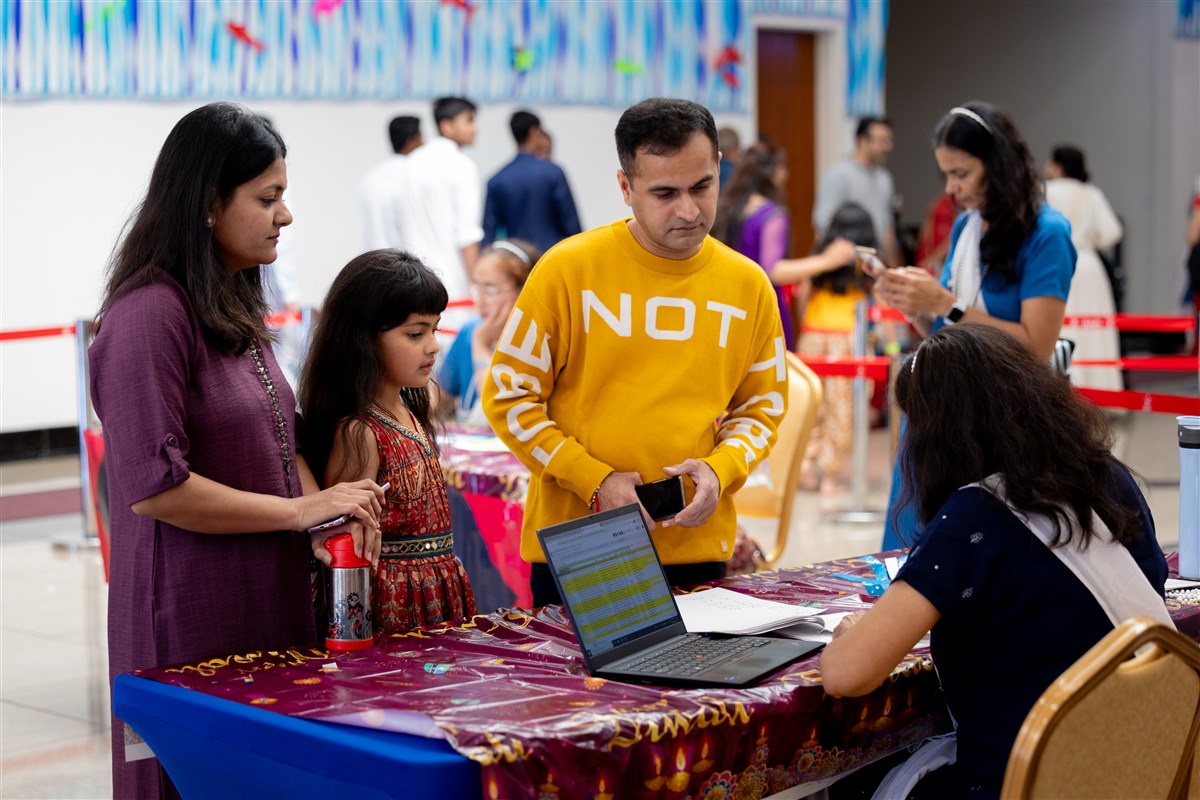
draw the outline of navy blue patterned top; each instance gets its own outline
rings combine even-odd
[[[1093,595],[1049,549],[986,489],[961,488],[948,499],[925,530],[896,579],[906,581],[937,608],[942,618],[932,630],[931,651],[950,709],[958,723],[958,760],[954,768],[959,796],[998,797],[1011,747],[1027,714],[1046,688],[1113,627]],[[1114,491],[1141,516],[1145,537],[1127,547],[1153,587],[1162,595],[1167,569],[1146,502],[1130,474],[1122,467],[1114,467]]]

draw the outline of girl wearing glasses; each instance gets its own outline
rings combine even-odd
[[[438,374],[438,384],[441,392],[440,409],[443,415],[469,425],[488,426],[480,404],[479,386],[484,379],[497,343],[522,287],[541,255],[541,251],[534,245],[522,240],[498,240],[483,250],[475,266],[472,287],[480,316],[464,325],[449,350]]]

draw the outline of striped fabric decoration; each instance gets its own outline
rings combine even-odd
[[[625,106],[649,96],[678,96],[696,100],[714,111],[745,113],[748,104],[740,60],[752,50],[750,18],[755,14],[847,18],[849,98],[852,113],[875,111],[881,106],[886,0],[0,0],[0,90],[7,99],[96,98],[163,100],[230,98],[253,99],[409,100],[459,93],[480,102]]]

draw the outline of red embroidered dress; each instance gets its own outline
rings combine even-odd
[[[378,483],[390,482],[381,519],[382,552],[373,590],[373,612],[377,632],[385,635],[406,632],[419,626],[460,621],[477,613],[468,575],[454,553],[450,511],[442,470],[425,432],[404,426],[391,417],[372,409],[368,422],[376,437],[380,460]]]

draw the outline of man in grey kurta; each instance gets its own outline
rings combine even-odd
[[[893,178],[885,165],[893,146],[893,129],[889,120],[876,117],[865,117],[857,124],[855,153],[827,169],[821,177],[814,205],[813,224],[819,240],[827,229],[835,213],[846,203],[854,203],[863,207],[871,216],[881,251],[889,265],[899,266],[899,256],[894,229],[892,204],[895,194]]]

